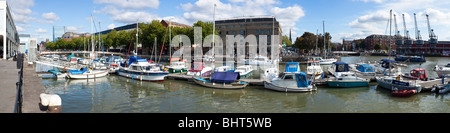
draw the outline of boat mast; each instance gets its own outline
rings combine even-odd
[[[323,30],[324,44],[324,59],[328,58],[327,57],[326,52],[326,38],[325,27],[325,23],[323,20]]]
[[[213,40],[212,41],[213,45],[212,50],[213,48],[212,55],[212,59],[213,57],[215,61],[214,55],[215,57],[215,18],[216,4],[214,4],[213,19]],[[214,65],[215,67],[213,60],[212,63],[212,67],[214,71]]]
[[[390,32],[389,39],[389,50],[388,50],[389,52],[388,55],[389,53],[388,57],[389,69],[389,77],[391,77],[391,64],[390,60],[391,58],[391,41],[392,37],[391,36],[392,22],[392,9],[390,10],[389,23],[390,26],[389,31],[390,29],[389,34]]]
[[[136,25],[136,30],[137,28],[136,33],[136,41],[135,54],[137,57],[138,49],[138,45],[137,47],[138,43],[138,39],[139,27],[138,20],[135,22],[137,22]]]

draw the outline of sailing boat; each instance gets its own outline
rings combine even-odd
[[[134,54],[135,56],[134,57],[130,57],[125,67],[120,68],[118,72],[118,75],[129,78],[138,80],[153,81],[164,81],[165,76],[166,76],[170,73],[162,70],[161,66],[160,66],[155,63],[149,63],[146,59],[138,57],[137,56],[137,45],[136,45],[136,49]],[[138,27],[137,25],[136,31],[138,31]],[[156,37],[155,40],[155,44],[153,45],[156,45]],[[131,48],[131,44],[130,42],[130,46]],[[138,36],[138,34],[135,35]]]
[[[415,90],[417,93],[421,91],[422,86],[416,83],[418,82],[404,81],[403,81],[401,76],[400,75],[396,77],[397,76],[391,76],[391,74],[390,72],[388,77],[376,77],[377,82],[380,87],[391,90],[393,95],[399,91],[406,90]],[[392,10],[390,10],[390,17],[389,21],[390,23],[390,27],[392,27],[391,16],[392,18]],[[392,65],[392,64],[393,63],[389,63],[388,66],[388,71],[389,73]],[[389,55],[388,60],[390,60],[391,56],[391,54],[389,53]],[[389,45],[390,46],[391,42],[391,39],[389,39]],[[390,48],[389,46],[389,50],[390,53],[391,52]],[[391,35],[391,29],[390,31],[390,37]]]
[[[86,79],[102,77],[106,76],[108,73],[108,71],[106,70],[93,70],[86,67],[78,70],[74,70],[68,71],[67,77],[74,79]],[[90,55],[90,58],[92,59],[96,58],[93,56],[95,56],[94,52],[95,48],[94,39],[92,39],[92,51]],[[92,22],[93,24],[92,16],[91,17],[91,34],[93,34],[93,33]],[[94,63],[93,61],[92,63]]]
[[[323,34],[324,40],[324,59],[320,58],[320,57],[318,58],[320,66],[321,65],[329,65],[333,63],[333,62],[337,62],[337,59],[333,58],[327,58],[327,50],[325,49],[326,47],[326,38],[325,27],[325,23],[323,20],[323,28],[324,36]]]

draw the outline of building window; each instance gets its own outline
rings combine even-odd
[[[240,34],[243,35],[244,34],[242,29],[241,31],[240,29]]]
[[[260,31],[256,30],[256,34],[259,34],[259,32]]]
[[[264,24],[261,24],[261,27],[264,27]]]
[[[233,25],[233,28],[235,28],[235,25]]]
[[[270,30],[267,30],[267,34],[270,34]]]
[[[267,39],[270,39],[270,36],[267,36]]]
[[[270,26],[270,24],[267,24],[267,26]]]
[[[264,30],[261,30],[261,34],[264,34]]]
[[[243,26],[244,25],[240,25],[241,29]]]

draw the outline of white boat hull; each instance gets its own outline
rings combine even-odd
[[[108,73],[108,71],[93,71],[93,73],[76,74],[74,74],[68,73],[67,76],[72,79],[89,79],[103,77],[107,75]]]
[[[168,72],[133,72],[124,70],[120,70],[117,72],[119,76],[124,76],[122,77],[130,78],[135,80],[148,81],[164,81],[165,78],[168,74]]]
[[[380,87],[387,89],[391,91],[393,91],[395,88],[405,90],[416,90],[417,92],[421,92],[422,87],[420,86],[403,86],[395,84],[393,84],[384,80],[380,77],[376,77],[377,82]]]
[[[285,92],[309,92],[317,90],[317,87],[315,86],[309,85],[311,86],[305,87],[295,87],[281,86],[274,84],[271,82],[264,81],[264,87],[267,89],[276,91]]]

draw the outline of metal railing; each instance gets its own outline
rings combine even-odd
[[[21,53],[17,54],[17,68],[21,70],[18,72],[19,78],[17,84],[16,82],[17,89],[17,93],[15,103],[14,113],[22,113],[23,93],[22,95],[23,78],[23,70],[24,54]]]

